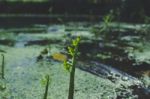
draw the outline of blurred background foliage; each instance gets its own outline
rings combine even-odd
[[[120,14],[117,16],[121,17],[119,19],[123,21],[132,22],[149,22],[150,18],[149,19],[150,13],[149,9],[150,1],[150,0],[0,0],[0,5],[1,7],[0,14],[3,13],[26,13],[39,13],[50,14],[48,13],[57,14],[77,14],[81,15],[85,14],[92,15],[104,15],[108,13],[109,13],[110,10],[114,10],[115,14],[114,12],[115,15]]]
[[[50,0],[0,0],[3,2],[43,2],[48,1]]]

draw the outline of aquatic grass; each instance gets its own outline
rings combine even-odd
[[[45,91],[43,99],[47,99],[48,95],[48,90],[50,79],[49,75],[46,75],[45,78],[46,86],[45,87]]]
[[[76,61],[78,60],[76,60],[78,53],[78,46],[80,41],[80,37],[77,37],[76,39],[72,41],[72,45],[68,47],[68,52],[72,58],[71,57],[71,62],[69,61],[64,61],[64,66],[66,70],[70,71],[70,77],[69,88],[68,99],[73,99],[74,97],[74,85],[75,73],[75,69]]]
[[[100,33],[102,33],[104,37],[104,41],[108,41],[109,39],[110,34],[111,32],[111,28],[109,24],[112,22],[113,18],[112,12],[110,12],[110,13],[104,16],[103,19],[104,25],[103,23],[101,30],[100,28]]]
[[[97,26],[92,28],[91,32],[93,32],[97,40],[100,36],[103,40],[104,38],[104,41],[107,41],[109,38],[111,31],[112,27],[111,29],[110,22],[111,24],[114,19],[113,10],[111,11],[107,14],[103,16],[102,21],[102,22],[98,28]]]
[[[5,61],[4,63],[5,57],[4,59],[4,54],[1,54],[2,58],[1,71],[1,75],[2,79],[5,79],[4,74],[4,70],[5,66],[4,68],[5,64]]]

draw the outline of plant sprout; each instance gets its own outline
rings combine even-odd
[[[67,61],[64,61],[64,68],[70,72],[70,77],[69,88],[68,99],[73,99],[74,95],[74,85],[75,71],[76,60],[77,61],[76,59],[78,55],[78,46],[80,41],[80,37],[77,37],[74,41],[73,39],[71,46],[68,47],[68,53],[71,57],[71,62]]]
[[[48,95],[48,90],[50,79],[49,75],[46,75],[44,81],[43,79],[43,83],[47,86],[45,86],[45,91],[43,99],[47,99]]]
[[[2,58],[1,71],[1,76],[3,80],[4,78],[4,64],[5,66],[4,60],[4,56],[5,55],[1,54]]]

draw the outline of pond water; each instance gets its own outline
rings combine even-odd
[[[149,96],[149,74],[147,74],[148,78],[143,82],[143,80],[139,79],[137,75],[141,75],[139,76],[142,77],[143,73],[148,72],[150,66],[149,63],[150,60],[145,55],[144,60],[140,59],[139,65],[137,64],[136,66],[141,66],[145,65],[146,69],[143,69],[140,74],[136,73],[140,69],[136,67],[137,71],[133,71],[134,67],[132,67],[135,62],[138,53],[136,49],[136,53],[134,56],[134,50],[132,48],[131,44],[127,46],[123,46],[123,44],[118,43],[118,39],[114,38],[109,42],[105,42],[99,34],[96,38],[93,29],[96,29],[103,23],[74,22],[70,22],[62,24],[46,24],[47,21],[41,20],[43,24],[34,24],[27,26],[28,22],[25,26],[15,27],[9,27],[13,24],[13,22],[6,28],[0,28],[0,53],[5,55],[5,79],[0,79],[0,99],[41,99],[44,94],[45,85],[41,84],[46,74],[50,75],[50,84],[49,88],[48,99],[65,99],[67,98],[69,78],[69,72],[65,71],[63,67],[63,60],[64,56],[68,57],[66,53],[66,48],[70,43],[72,39],[78,36],[81,36],[81,42],[79,46],[80,56],[77,61],[78,61],[76,72],[75,81],[75,99],[119,99],[120,96],[123,99],[138,99],[138,97],[145,97],[145,99]],[[127,56],[132,53],[135,59],[131,59]],[[130,36],[128,41],[125,39],[123,43],[130,42]],[[149,54],[146,49],[143,53]],[[147,47],[150,43],[145,43]],[[48,51],[43,54],[44,50]],[[42,54],[42,58],[38,57]],[[125,53],[124,50],[128,52],[129,53]],[[1,64],[2,59],[1,57],[0,62]],[[131,39],[132,43],[133,41],[132,37]],[[144,47],[141,44],[140,47]],[[141,89],[137,88],[140,86]],[[145,88],[144,92],[142,90]],[[146,48],[149,49],[149,47]]]

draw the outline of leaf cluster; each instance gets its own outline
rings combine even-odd
[[[71,46],[68,46],[68,51],[67,49],[68,54],[72,57],[71,58],[70,60],[72,61],[67,60],[65,61],[64,62],[64,68],[68,71],[70,71],[72,66],[73,66],[73,62],[75,59],[76,54],[77,56],[78,51],[77,51],[80,40],[80,37],[75,38],[77,39],[72,40]]]
[[[113,18],[114,18],[112,13],[105,15],[103,18],[104,23],[107,24],[111,22],[112,22]]]
[[[40,82],[42,86],[45,86],[47,83],[49,79],[50,82],[50,78],[49,75],[47,75],[43,77]]]

